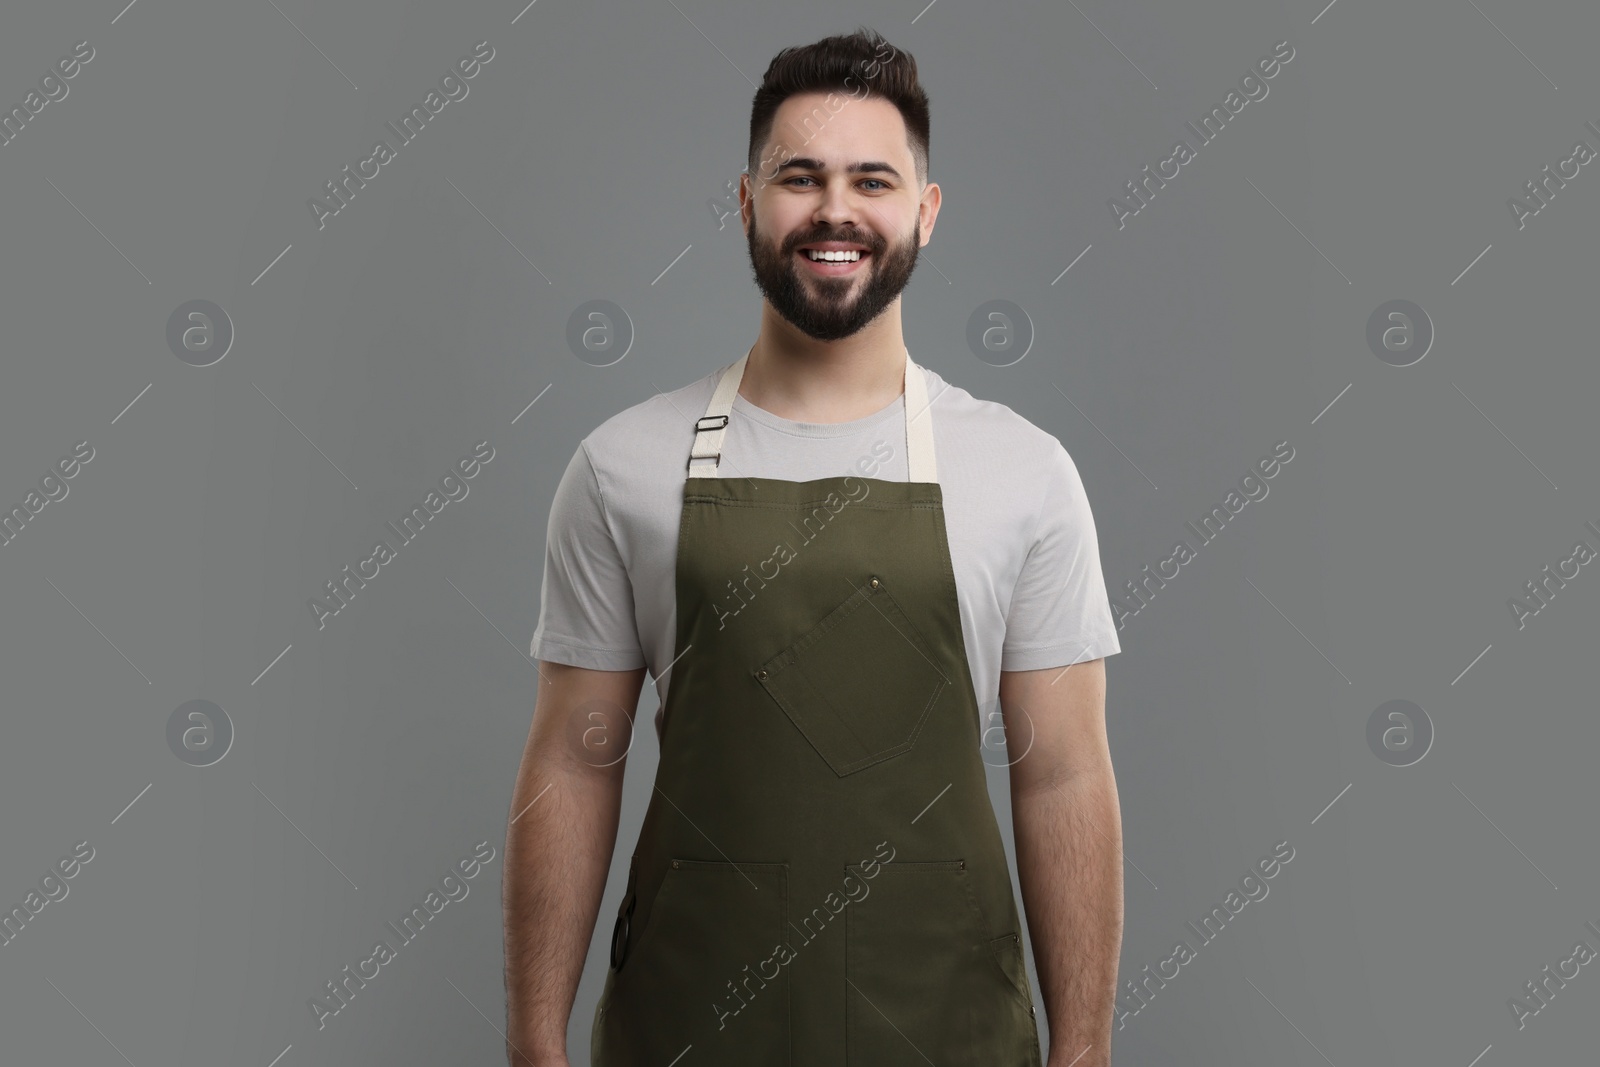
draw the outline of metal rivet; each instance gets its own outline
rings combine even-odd
[[[881,584],[879,579],[875,576],[870,579],[869,585],[874,589],[879,588]]]
[[[1018,934],[1013,934],[1013,942],[1019,942],[1020,938]]]
[[[965,868],[965,864],[964,859],[959,861],[958,862],[958,868],[964,870]]]
[[[680,868],[680,862],[674,858],[671,863],[672,868]]]
[[[756,677],[759,679],[765,679],[768,675],[767,670],[761,669],[756,672]]]
[[[1036,1017],[1035,1006],[1030,1005],[1030,1017]]]

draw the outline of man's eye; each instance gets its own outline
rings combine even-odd
[[[787,185],[791,185],[797,182],[809,182],[815,180],[807,176],[797,176],[786,180],[783,184]],[[865,185],[869,184],[886,189],[888,188],[887,183],[880,179],[866,179],[860,184]],[[870,191],[879,191],[877,188]]]

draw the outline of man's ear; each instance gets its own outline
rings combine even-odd
[[[919,206],[919,212],[921,228],[921,246],[925,247],[930,242],[936,219],[942,203],[942,192],[937,183],[929,182],[923,191]]]

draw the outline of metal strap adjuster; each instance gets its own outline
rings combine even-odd
[[[703,415],[695,422],[695,434],[708,430],[722,430],[729,424],[729,414],[724,414]],[[712,462],[714,467],[720,460],[721,452],[719,451],[713,455],[691,455],[686,464],[686,470],[692,471],[692,465],[695,460],[708,460]],[[711,424],[707,425],[707,420],[713,420]],[[720,423],[713,421],[721,419]]]

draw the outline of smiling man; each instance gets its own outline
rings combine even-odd
[[[902,296],[940,212],[940,187],[928,181],[929,110],[914,59],[867,30],[778,53],[754,98],[740,204],[761,304],[760,331],[748,351],[692,383],[619,412],[581,440],[556,491],[549,520],[540,620],[531,645],[540,670],[537,704],[513,798],[504,887],[509,1056],[514,1067],[568,1067],[566,1032],[614,852],[634,714],[647,670],[657,686],[660,760],[609,936],[608,966],[590,1027],[592,1065],[944,1065],[1106,1067],[1122,924],[1120,820],[1104,722],[1104,658],[1120,650],[1101,572],[1094,521],[1075,465],[1058,440],[1002,404],[978,399],[912,359],[902,338]],[[1017,882],[989,793],[989,771],[1008,766]],[[1040,1045],[1024,932],[1028,934],[1050,1032],[1047,1062]]]

